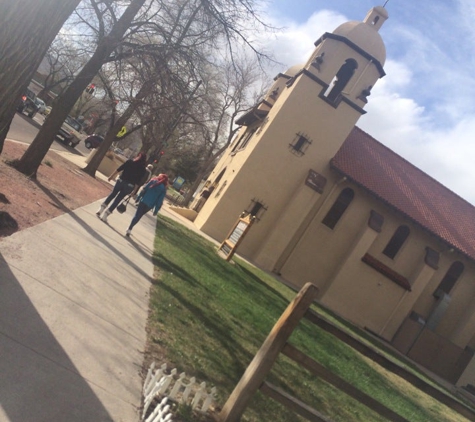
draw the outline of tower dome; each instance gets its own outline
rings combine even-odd
[[[304,68],[305,64],[306,63],[302,63],[300,64],[294,65],[288,68],[284,73],[284,74],[288,76],[293,77],[300,71]]]
[[[363,22],[355,21],[346,22],[336,28],[333,34],[344,37],[371,55],[382,64],[384,64],[386,57],[386,51],[384,43],[378,31],[388,16],[387,10],[380,6],[376,6],[370,10]]]

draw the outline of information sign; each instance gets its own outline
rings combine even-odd
[[[251,227],[255,220],[255,216],[248,215],[244,216],[242,215],[237,221],[234,226],[220,246],[218,252],[228,261],[230,260],[236,251],[237,248],[242,241],[244,237]]]

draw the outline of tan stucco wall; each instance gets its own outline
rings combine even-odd
[[[457,386],[465,386],[469,384],[474,385],[475,383],[475,357],[473,357],[459,378],[456,382]]]
[[[314,77],[302,74],[287,88],[287,78],[279,76],[267,94],[279,86],[278,99],[265,97],[269,104],[261,105],[259,110],[270,110],[264,121],[245,147],[231,153],[236,145],[231,145],[209,177],[211,183],[225,170],[217,187],[195,219],[196,226],[219,242],[223,240],[242,212],[255,199],[268,207],[260,221],[253,225],[237,252],[267,270],[278,272],[283,279],[298,288],[310,281],[319,287],[321,302],[352,322],[370,329],[389,341],[397,334],[406,346],[414,330],[404,322],[413,310],[428,320],[436,304],[433,294],[451,264],[458,259],[465,265],[465,271],[451,293],[451,300],[440,322],[434,329],[434,336],[448,342],[443,347],[452,356],[456,355],[449,350],[462,350],[467,345],[475,346],[475,265],[420,227],[331,169],[329,163],[356,123],[365,104],[359,96],[362,90],[373,86],[380,76],[378,69],[343,43],[330,39],[320,43],[305,67]],[[350,57],[358,61],[358,68],[344,91],[344,96],[354,103],[354,107],[344,102],[335,107],[319,97],[344,61]],[[320,223],[341,191],[350,186],[355,192],[355,198],[333,230]],[[410,235],[393,260],[381,253],[398,227],[403,224],[410,228]],[[408,281],[410,289],[406,289],[360,259],[367,253]],[[304,184],[310,168],[326,178],[325,188],[320,194]],[[288,148],[299,132],[312,141],[302,157],[294,155]],[[380,231],[368,227],[368,218],[372,210],[385,218]],[[441,255],[437,267],[425,261],[427,247]],[[310,64],[313,58],[325,51],[324,60],[319,69]],[[248,129],[243,127],[237,139]]]
[[[268,116],[269,121],[261,132],[253,136],[245,149],[238,151],[233,156],[225,155],[210,177],[211,182],[224,167],[227,171],[220,184],[226,183],[226,188],[220,192],[219,187],[207,202],[194,223],[207,234],[219,240],[223,239],[230,227],[253,198],[258,198],[269,207],[264,217],[252,230],[240,247],[239,253],[250,258],[258,250],[263,239],[261,234],[270,232],[295,193],[303,185],[309,169],[318,169],[323,174],[329,175],[328,160],[335,154],[350,131],[359,116],[358,112],[345,104],[340,104],[338,111],[318,98],[322,87],[307,77],[303,76],[289,88],[283,91]],[[297,133],[305,134],[312,142],[303,156],[299,157],[289,152],[289,146],[294,140]],[[283,229],[293,233],[300,223],[300,215],[296,215],[296,220],[292,226]],[[322,125],[316,123],[315,115],[319,115],[328,124]],[[315,114],[302,116],[301,110],[315,110]],[[319,194],[310,192],[308,201],[312,202]],[[346,115],[343,123],[337,123],[340,119],[337,115]],[[328,142],[328,139],[339,139],[342,141]],[[295,214],[302,214],[300,210]]]
[[[457,254],[450,254],[455,256],[451,257],[447,257],[447,263],[444,269],[448,269],[453,262],[450,258],[460,261],[464,264],[465,268],[463,273],[455,285],[451,292],[451,302],[443,320],[437,328],[437,332],[447,337],[456,344],[463,347],[469,343],[475,331],[475,270],[473,264],[461,256],[457,257]],[[437,285],[445,274],[445,271],[438,274]]]

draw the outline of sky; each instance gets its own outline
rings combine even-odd
[[[471,185],[475,180],[475,58],[475,2],[471,0],[431,0],[426,2],[410,0],[389,0],[386,5],[389,17],[379,31],[386,46],[385,76],[376,83],[365,107],[367,113],[359,119],[357,126],[475,206],[475,190]],[[331,32],[342,23],[349,21],[362,21],[372,7],[385,4],[364,0],[268,0],[263,6],[266,20],[281,30],[274,34],[260,35],[262,45],[271,51],[282,65],[275,66],[275,75],[293,65],[305,62],[313,50],[315,41],[325,32]]]

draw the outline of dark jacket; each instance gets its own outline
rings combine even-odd
[[[142,162],[132,161],[134,160],[129,160],[125,162],[125,163],[118,167],[117,171],[122,172],[119,178],[125,182],[130,183],[134,185],[139,185],[142,180],[144,176],[146,171],[145,166]]]

